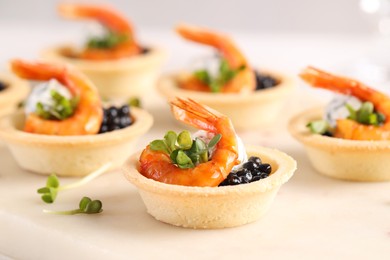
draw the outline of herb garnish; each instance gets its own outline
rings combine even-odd
[[[79,204],[79,208],[77,209],[65,211],[57,211],[45,210],[42,212],[46,213],[53,214],[65,215],[84,214],[94,214],[102,212],[102,202],[99,200],[92,200],[88,197],[84,197],[80,200]]]
[[[327,121],[323,120],[317,120],[309,122],[306,126],[307,127],[310,129],[311,133],[324,135],[324,134],[328,133],[332,133],[331,128]]]
[[[347,118],[356,121],[359,123],[367,125],[373,125],[378,126],[382,124],[383,124],[386,119],[385,115],[374,111],[374,107],[373,103],[369,102],[364,102],[358,110],[355,110],[351,105],[347,104],[346,103],[346,108],[347,108],[350,114]]]
[[[238,73],[244,69],[245,69],[245,65],[243,65],[236,69],[231,68],[227,61],[225,59],[221,59],[219,67],[219,73],[216,77],[212,77],[208,71],[206,70],[199,70],[195,71],[193,75],[199,80],[210,87],[211,92],[220,92],[222,87],[235,77]]]
[[[215,135],[210,141],[208,145],[203,141],[199,138],[195,138],[195,140],[192,140],[191,135],[188,131],[183,131],[178,135],[173,131],[168,131],[165,135],[163,140],[155,140],[150,143],[151,150],[164,152],[168,154],[174,164],[183,169],[192,168],[197,164],[207,162],[209,159],[209,151],[214,148],[216,144],[220,141],[222,135],[220,134]]]
[[[136,97],[132,97],[134,98],[130,98],[127,103],[130,107],[136,107],[140,108],[142,105],[140,99]]]
[[[348,119],[353,120],[361,124],[379,126],[385,122],[386,118],[384,114],[374,111],[374,107],[373,103],[369,102],[364,102],[358,110],[354,109],[348,102],[345,106],[348,110],[349,114]],[[330,126],[327,121],[323,120],[317,120],[308,123],[307,126],[312,133],[325,135],[333,132]]]
[[[77,107],[79,101],[79,97],[75,97],[68,99],[55,90],[52,89],[50,92],[54,105],[46,105],[40,102],[36,103],[36,109],[35,113],[40,117],[50,120],[63,120],[73,115]]]
[[[55,200],[59,191],[67,190],[70,189],[78,187],[87,183],[104,173],[111,165],[111,163],[107,163],[101,167],[97,170],[88,175],[76,182],[66,185],[60,186],[60,184],[58,178],[55,174],[51,174],[47,179],[45,187],[40,188],[37,190],[38,194],[41,194],[41,197],[44,202],[49,203],[53,203]]]
[[[128,40],[128,35],[123,34],[119,34],[109,30],[107,30],[106,34],[100,37],[92,37],[88,40],[87,45],[88,48],[105,49],[109,49],[114,47]]]

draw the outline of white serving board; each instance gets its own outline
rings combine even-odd
[[[268,214],[257,222],[236,228],[216,230],[193,230],[176,227],[157,221],[148,214],[136,189],[124,177],[119,170],[105,174],[84,187],[60,193],[54,205],[44,204],[36,192],[37,188],[44,185],[46,177],[22,170],[16,164],[6,147],[0,146],[0,252],[5,256],[18,259],[213,259],[221,258],[236,259],[244,257],[248,259],[386,259],[390,256],[390,183],[357,183],[340,181],[321,176],[311,167],[302,146],[291,138],[285,128],[288,117],[303,108],[296,108],[307,98],[297,94],[290,99],[285,114],[273,128],[261,129],[240,133],[244,143],[263,145],[280,149],[295,158],[298,163],[298,170],[290,181],[281,188]],[[146,102],[146,106],[155,117],[155,124],[151,131],[138,143],[140,149],[153,139],[162,137],[167,129],[179,130],[181,126],[174,123],[164,100],[156,96]],[[89,196],[94,199],[100,199],[103,203],[103,213],[96,215],[85,215],[63,216],[43,214],[42,209],[51,209],[62,210],[76,208],[81,196]],[[76,179],[61,178],[62,183],[69,183]],[[304,105],[308,106],[317,102],[312,99]]]

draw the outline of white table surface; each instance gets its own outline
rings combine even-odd
[[[292,179],[281,188],[268,214],[257,222],[240,227],[218,230],[194,230],[175,227],[157,221],[147,214],[137,190],[117,171],[108,173],[80,188],[62,192],[53,205],[44,204],[36,193],[36,189],[44,185],[46,178],[20,169],[6,148],[0,145],[0,258],[33,259],[224,259],[373,259],[390,259],[390,183],[357,183],[340,181],[321,176],[311,167],[302,146],[290,137],[285,127],[289,117],[304,108],[324,101],[306,88],[299,85],[298,91],[289,99],[286,110],[274,127],[239,133],[245,143],[262,145],[277,148],[289,154],[298,161],[298,169]],[[254,64],[294,73],[307,64],[314,64],[321,67],[334,68],[360,58],[371,41],[362,36],[318,35],[260,35],[237,33],[237,40]],[[71,38],[78,39],[72,28],[55,29],[51,25],[25,27],[21,25],[0,25],[0,33],[2,40],[0,44],[0,61],[4,64],[11,57],[34,58],[42,47]],[[185,65],[191,57],[205,53],[203,48],[186,44],[169,31],[146,30],[141,36],[144,42],[160,42],[170,51],[171,56],[164,71],[172,70]],[[164,100],[155,94],[144,100],[145,107],[153,114],[155,121],[154,128],[139,141],[139,150],[151,140],[162,137],[167,129],[179,130],[180,126],[174,123]],[[103,214],[94,215],[57,216],[42,213],[43,209],[71,209],[78,205],[81,196],[89,196],[103,201]],[[62,183],[69,183],[75,180],[61,178]]]

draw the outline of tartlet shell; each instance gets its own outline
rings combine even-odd
[[[287,98],[294,88],[295,82],[293,78],[288,75],[268,71],[260,70],[275,77],[279,82],[278,86],[271,88],[252,92],[238,93],[215,93],[192,91],[179,88],[178,84],[178,80],[189,73],[184,72],[165,75],[159,80],[157,86],[160,93],[169,100],[178,97],[185,97],[190,98],[214,109],[229,117],[233,123],[236,130],[246,130],[270,125],[275,122],[284,105]]]
[[[92,61],[68,57],[63,55],[63,50],[75,48],[71,45],[58,46],[60,47],[48,48],[41,53],[42,58],[54,62],[71,64],[88,77],[94,84],[97,88],[102,98],[112,100],[123,100],[132,97],[140,97],[149,93],[153,90],[159,75],[161,66],[166,58],[166,53],[162,48],[156,47],[149,48],[147,53],[127,58],[123,58],[115,60],[99,61]]]
[[[28,82],[24,80],[18,78],[10,74],[6,73],[0,73],[0,81],[1,81],[7,84],[7,88],[0,92],[0,117],[10,113],[16,110],[18,103],[26,97],[30,90]]]
[[[311,121],[321,119],[324,109],[322,108],[314,108],[302,112],[290,120],[289,125],[289,130],[292,135],[304,145],[308,156],[314,168],[321,174],[334,178],[352,181],[390,181],[390,141],[364,141],[348,140],[337,138],[324,136],[317,134],[312,134],[305,125]]]
[[[102,134],[77,136],[55,136],[34,134],[21,131],[24,118],[23,112],[19,111],[0,120],[0,136],[7,145],[16,161],[21,168],[40,174],[47,175],[54,173],[60,176],[84,176],[96,170],[105,164],[111,162],[111,169],[118,168],[124,163],[127,158],[129,153],[133,152],[138,138],[149,130],[153,123],[153,119],[151,115],[142,109],[132,108],[131,113],[135,119],[135,123],[126,128]]]
[[[263,161],[271,164],[273,169],[272,174],[267,178],[251,183],[234,186],[214,187],[191,187],[161,183],[145,177],[137,170],[140,152],[130,157],[123,167],[123,171],[126,178],[138,188],[140,195],[146,206],[148,213],[158,220],[177,226],[189,228],[210,229],[232,227],[242,225],[256,221],[268,211],[277,192],[281,186],[291,178],[296,168],[296,162],[289,156],[277,150],[273,149],[255,146],[249,146],[247,149],[248,155],[252,155],[261,157]]]

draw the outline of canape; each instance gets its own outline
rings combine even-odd
[[[106,163],[111,162],[111,170],[123,164],[126,159],[126,154],[133,151],[137,139],[151,127],[153,120],[150,114],[141,109],[127,107],[129,106],[103,108],[100,98],[95,87],[85,76],[64,66],[41,63],[30,63],[14,59],[11,63],[12,70],[19,76],[31,80],[39,80],[40,84],[34,86],[31,94],[26,100],[24,109],[2,118],[0,122],[0,136],[8,146],[16,161],[21,168],[41,174],[50,174],[55,173],[60,176],[83,176],[94,171]]]
[[[288,75],[268,70],[254,70],[240,51],[231,40],[227,36],[213,32],[203,28],[185,25],[181,25],[177,27],[177,32],[183,37],[192,41],[209,45],[217,49],[219,56],[191,72],[185,71],[175,73],[163,76],[159,81],[157,86],[160,93],[167,98],[170,99],[176,96],[191,98],[213,108],[230,117],[236,129],[241,130],[252,129],[257,127],[269,125],[273,123],[283,108],[287,97],[292,92],[294,85],[294,80]]]
[[[78,4],[60,4],[59,11],[63,17],[73,19],[93,19],[99,22],[102,26],[104,31],[104,35],[90,38],[82,48],[78,48],[74,45],[68,44],[47,49],[42,52],[42,58],[52,61],[68,63],[73,65],[79,70],[89,77],[98,89],[101,96],[106,99],[122,100],[128,98],[136,96],[141,96],[148,93],[153,90],[159,74],[160,69],[166,57],[166,53],[162,48],[154,46],[141,46],[136,40],[132,26],[128,20],[120,13],[108,6],[102,6]]]
[[[192,136],[187,130],[177,134],[172,131],[168,131],[162,140],[153,140],[142,152],[133,154],[123,167],[126,178],[137,187],[149,213],[155,218],[163,222],[182,227],[206,229],[232,227],[241,225],[256,221],[267,212],[279,188],[290,179],[296,168],[296,162],[289,156],[279,151],[273,149],[255,146],[245,148],[235,132],[231,122],[227,117],[213,110],[194,101],[179,99],[171,102],[173,112],[176,118],[181,121],[201,129]]]
[[[336,98],[325,108],[318,108],[305,111],[291,119],[289,126],[290,133],[305,146],[309,159],[316,170],[320,173],[330,177],[353,181],[390,181],[390,130],[389,126],[390,112],[390,99],[385,95],[354,80],[336,76],[314,68],[309,67],[300,74],[302,78],[313,86],[328,89],[346,95]]]

